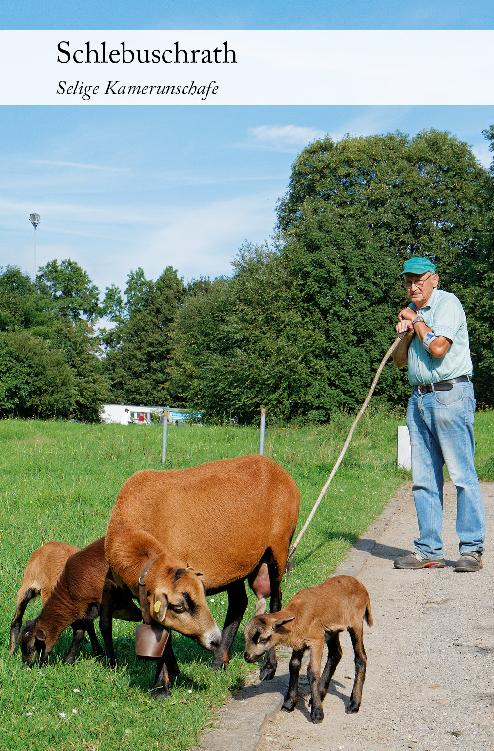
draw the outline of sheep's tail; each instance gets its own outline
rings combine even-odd
[[[373,625],[373,618],[371,609],[370,600],[368,600],[364,616],[367,623],[371,628]]]

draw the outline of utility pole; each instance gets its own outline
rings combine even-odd
[[[29,219],[34,229],[34,268],[33,281],[36,281],[37,266],[36,251],[36,231],[38,226],[40,222],[40,215],[37,213],[32,213],[29,215]]]

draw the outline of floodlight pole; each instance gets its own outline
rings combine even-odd
[[[38,226],[40,222],[40,215],[37,213],[32,213],[29,215],[29,219],[34,229],[34,271],[33,280],[36,281],[37,264],[36,255],[36,231]]]

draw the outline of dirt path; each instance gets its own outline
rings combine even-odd
[[[474,574],[455,574],[451,566],[441,570],[395,571],[392,565],[393,558],[409,548],[417,526],[410,488],[405,486],[376,523],[358,543],[337,572],[355,575],[365,584],[371,595],[375,626],[365,632],[368,668],[361,709],[358,715],[344,714],[354,680],[352,653],[349,637],[342,638],[344,654],[324,703],[325,719],[321,725],[310,724],[306,696],[301,696],[293,714],[279,711],[287,682],[287,658],[281,660],[275,681],[247,687],[226,705],[220,716],[217,727],[206,734],[200,747],[201,751],[224,751],[232,749],[268,751],[398,751],[409,749],[417,751],[494,751],[494,569],[489,542],[482,572]],[[452,564],[458,553],[454,527],[455,507],[455,488],[448,484],[446,491],[444,537],[447,557]],[[483,490],[488,522],[488,532],[494,528],[494,483],[483,483]],[[301,694],[307,695],[308,686],[305,680],[300,684]]]

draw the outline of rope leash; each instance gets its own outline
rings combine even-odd
[[[397,337],[386,353],[377,370],[366,398],[353,423],[347,437],[342,449],[334,466],[313,507],[305,523],[299,533],[295,541],[289,549],[288,560],[291,558],[305,533],[326,493],[332,480],[336,473],[346,453],[357,425],[365,411],[369,403],[384,367],[390,357],[399,344],[404,335]]]

